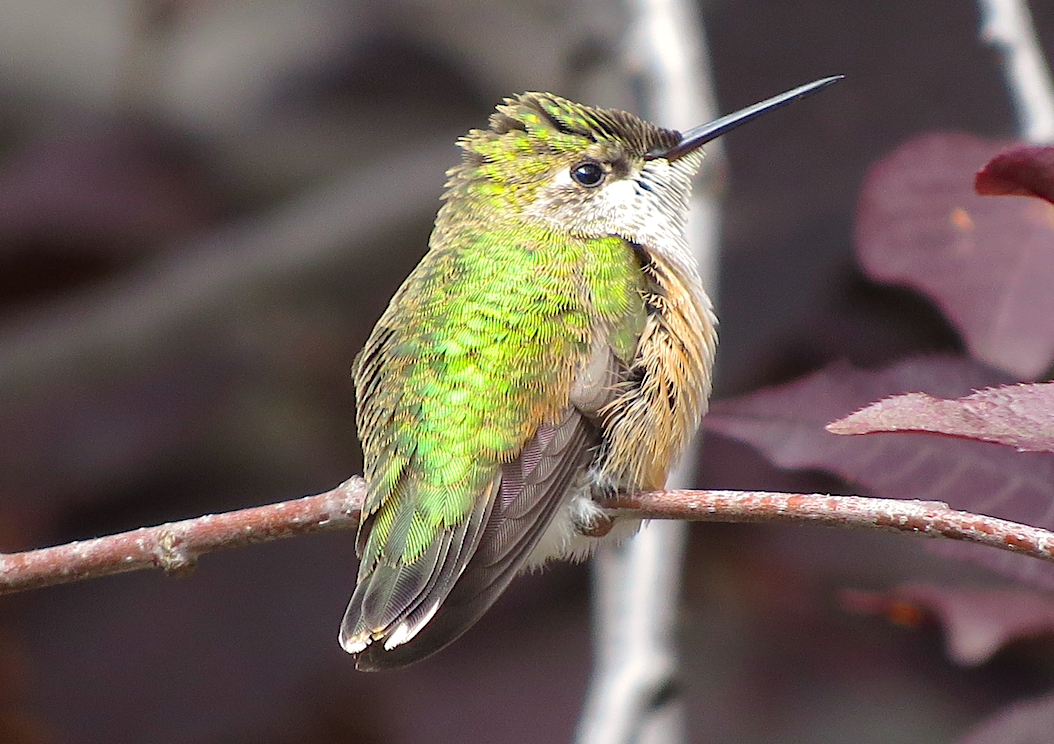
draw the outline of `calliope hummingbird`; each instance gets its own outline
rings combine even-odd
[[[625,112],[587,107],[547,93],[526,93],[503,101],[487,126],[461,137],[462,162],[452,169],[425,256],[397,291],[354,363],[358,431],[363,446],[367,487],[355,546],[360,559],[357,583],[341,627],[340,643],[364,671],[404,666],[433,654],[461,636],[492,605],[518,572],[556,557],[582,559],[603,539],[622,539],[637,530],[640,520],[607,517],[597,500],[615,493],[659,489],[692,436],[707,405],[716,343],[715,317],[684,235],[691,181],[703,158],[701,145],[756,116],[833,83],[834,77],[819,80],[683,133],[661,128]]]

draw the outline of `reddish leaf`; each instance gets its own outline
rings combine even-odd
[[[919,584],[906,584],[887,592],[845,591],[841,598],[843,606],[852,611],[881,615],[901,624],[918,625],[932,619],[943,628],[947,652],[952,661],[965,666],[976,666],[986,662],[1008,643],[1021,639],[1054,634],[1054,599],[1049,594],[1026,590],[976,589]]]
[[[989,388],[955,400],[935,398],[924,393],[910,393],[887,398],[828,425],[826,430],[841,435],[901,431],[928,431],[1013,446],[1022,451],[1039,451],[1054,452],[1054,382]]]
[[[855,480],[855,474],[841,469],[839,463],[853,454],[869,452],[875,448],[867,440],[893,444],[900,438],[916,442],[921,438],[909,435],[869,437],[865,440],[839,437],[825,431],[826,424],[875,400],[892,394],[922,390],[946,397],[958,397],[975,389],[1006,381],[999,373],[972,361],[950,357],[937,356],[905,361],[881,371],[857,370],[847,363],[836,363],[821,371],[785,385],[767,388],[739,398],[713,401],[703,423],[704,428],[753,445],[777,465],[794,468],[813,467],[828,469]],[[927,436],[926,441],[940,441]]]
[[[702,424],[708,430],[754,445],[772,462],[787,468],[821,468],[860,484],[876,496],[944,501],[959,509],[988,514],[1054,530],[1054,496],[1050,493],[1054,477],[1054,454],[1043,452],[1019,452],[1001,445],[923,433],[882,433],[864,437],[841,437],[823,430],[828,418],[838,418],[874,399],[909,391],[923,391],[943,397],[959,397],[975,389],[1007,382],[999,373],[969,360],[946,358],[910,360],[878,372],[855,369],[842,363],[795,382],[731,400],[716,401]],[[1054,588],[1054,566],[1019,555],[940,540],[932,546],[943,552],[978,560],[1018,578]]]
[[[875,280],[909,285],[923,292],[939,305],[963,336],[972,354],[1021,378],[1036,378],[1054,358],[1054,208],[1037,200],[987,199],[971,191],[975,170],[1007,145],[962,134],[927,134],[912,139],[872,166],[866,177],[858,205],[855,233],[857,255],[867,274]]]
[[[1016,195],[1033,196],[1054,203],[1054,147],[1046,146],[1018,146],[1009,149],[993,157],[975,176],[974,187],[979,195]]]
[[[1051,733],[1054,728],[1054,695],[1008,706],[957,741],[956,744],[1034,744],[1050,741]]]

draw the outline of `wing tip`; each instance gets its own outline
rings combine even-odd
[[[442,601],[436,601],[421,617],[413,621],[403,620],[387,633],[383,643],[383,648],[388,651],[408,642],[418,635],[425,626],[429,623],[441,606]]]
[[[386,628],[355,630],[358,624],[351,622],[346,618],[338,637],[339,642],[344,651],[356,657],[356,667],[361,671],[369,671],[412,663],[425,656],[403,655],[395,664],[386,664],[382,661],[394,650],[412,641],[432,619],[441,606],[442,602],[436,602],[424,615],[412,622],[405,620]],[[373,644],[380,644],[379,648]]]
[[[343,650],[349,654],[356,655],[364,650],[373,640],[366,634],[347,635],[343,630],[339,636],[339,643]]]

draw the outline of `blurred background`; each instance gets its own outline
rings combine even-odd
[[[388,298],[423,253],[457,135],[485,120],[503,95],[543,89],[594,105],[639,110],[639,91],[626,55],[627,9],[604,0],[389,0],[3,0],[0,4],[0,550],[12,551],[324,491],[361,469],[348,369]],[[207,556],[188,578],[135,574],[6,597],[0,603],[0,741],[69,743],[568,742],[582,702],[590,663],[587,570],[567,565],[521,579],[473,631],[444,653],[406,672],[360,675],[336,644],[336,630],[354,579],[353,535],[314,535]],[[917,294],[866,282],[851,256],[854,206],[865,168],[911,134],[936,129],[1009,137],[1015,128],[997,59],[977,38],[978,12],[971,0],[712,0],[700,4],[720,109],[725,113],[821,76],[843,73],[844,83],[727,137],[727,188],[718,309],[721,329],[716,398],[788,380],[839,358],[874,367],[918,351],[958,352],[962,343],[935,308]],[[840,587],[879,589],[919,575],[989,580],[983,570],[930,555],[909,538],[806,528],[694,525],[683,610],[684,684],[691,742],[950,742],[1007,701],[1046,690],[1052,680],[1049,650],[1040,639],[970,670],[947,661],[936,630],[903,628],[843,612],[835,596]],[[742,446],[711,437],[701,465],[700,486],[855,491],[818,473],[781,474]],[[1032,10],[1042,41],[1054,39],[1054,7],[1036,2]],[[681,129],[700,122],[656,122]]]

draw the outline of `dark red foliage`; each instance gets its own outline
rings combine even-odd
[[[973,390],[1005,382],[1003,375],[973,361],[947,357],[907,360],[879,372],[836,365],[797,381],[731,400],[717,401],[702,425],[708,430],[752,445],[778,466],[793,468],[818,468],[837,474],[874,495],[883,497],[943,501],[958,509],[982,513],[1049,529],[1054,528],[1050,483],[1054,483],[1054,453],[1022,452],[1000,445],[923,433],[889,433],[858,437],[839,437],[824,430],[828,420],[839,418],[873,400],[908,391],[920,391],[943,397],[959,397]],[[942,552],[975,559],[1018,579],[1054,588],[1054,566],[1020,556],[941,540],[933,546]]]
[[[958,740],[957,744],[1036,744],[1050,740],[1051,732],[1054,728],[1054,695],[1037,699],[1021,702],[1008,706],[979,726],[968,735]]]
[[[1054,383],[1035,383],[989,388],[955,400],[936,398],[923,393],[910,393],[887,398],[828,425],[826,430],[838,434],[864,434],[877,432],[920,431],[945,434],[1012,446],[1022,451],[1054,451]]]
[[[921,625],[932,621],[942,628],[947,652],[950,658],[964,666],[982,665],[1008,644],[1020,640],[1054,637],[1054,598],[1048,593],[1022,589],[967,588],[913,583],[902,585],[886,592],[843,591],[840,598],[842,606],[853,612],[881,615],[894,622],[906,625]]]
[[[972,354],[1021,378],[1035,379],[1048,367],[1054,355],[1054,214],[1048,205],[1033,200],[989,199],[976,194],[971,188],[975,171],[1008,143],[985,140],[966,134],[932,133],[913,138],[870,167],[860,195],[855,228],[856,253],[867,275],[878,281],[909,285],[928,295],[962,334]],[[1039,176],[1038,161],[997,170],[1004,188],[1024,188],[1041,189],[1051,176]]]
[[[983,195],[1018,195],[1038,197],[1054,204],[1054,147],[1046,146],[1017,146],[1000,153],[991,159],[975,176],[974,187],[977,193]]]
[[[998,516],[1050,529],[1054,526],[1054,383],[996,386],[998,374],[970,360],[910,360],[876,373],[836,365],[795,383],[715,405],[705,427],[754,445],[779,466],[822,468],[857,483],[878,496],[941,500],[961,509]],[[860,197],[855,231],[857,254],[869,278],[904,284],[921,291],[943,310],[976,357],[1022,378],[1036,378],[1049,368],[1054,352],[1054,174],[1054,147],[1017,146],[997,152],[1006,145],[967,135],[935,133],[917,136],[871,167]],[[1009,643],[1054,638],[1054,603],[1049,594],[1028,589],[971,588],[908,584],[886,592],[842,592],[842,605],[852,611],[880,615],[905,626],[940,625],[950,658],[963,665],[982,665]],[[1054,721],[1054,697],[1005,708],[961,740],[960,744],[1019,743],[1047,741]],[[1019,579],[1054,588],[1054,569],[1048,565],[939,540],[933,547],[946,554],[971,557]],[[852,410],[869,399],[882,399],[819,430],[816,421],[840,408]],[[828,433],[873,435],[848,439],[860,445],[831,440]],[[1024,195],[1046,200],[987,199],[989,195]]]

